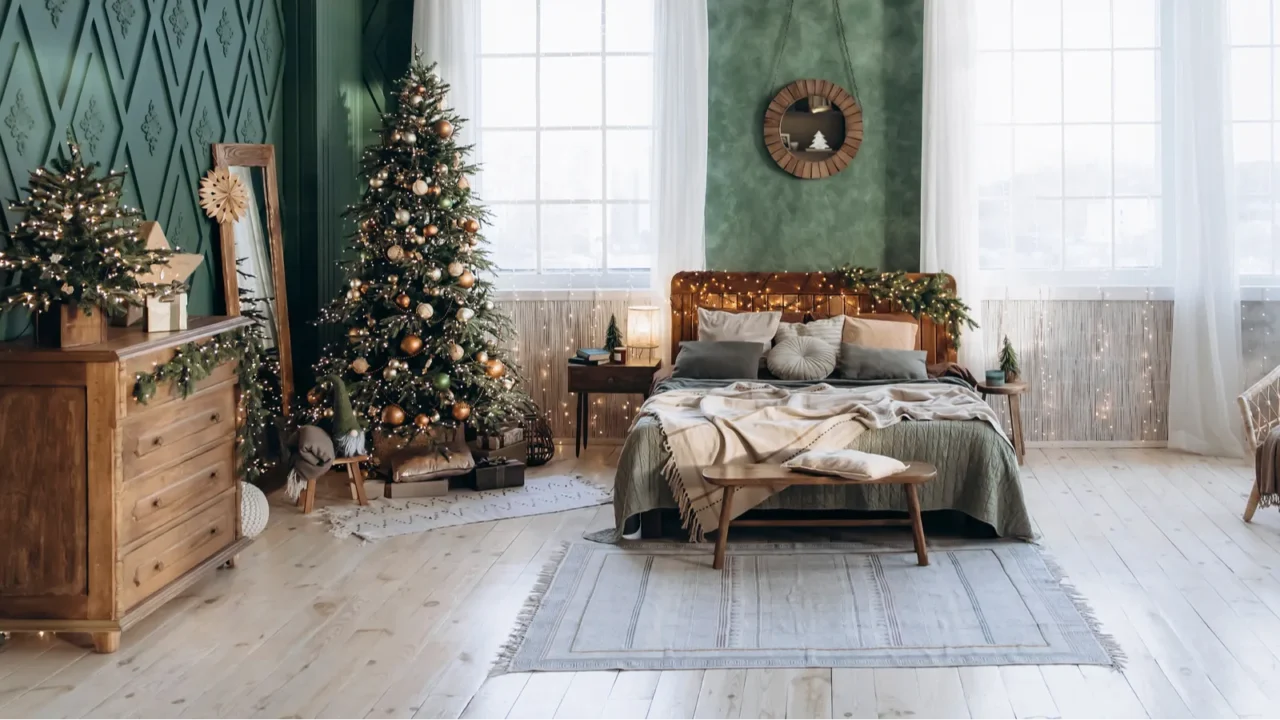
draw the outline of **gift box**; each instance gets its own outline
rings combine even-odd
[[[486,450],[497,450],[519,442],[523,441],[524,437],[524,433],[523,428],[517,426],[503,429],[493,434],[479,436],[477,444],[480,448]]]
[[[473,456],[478,464],[491,460],[502,459],[512,461],[527,462],[527,454],[528,446],[527,441],[523,440],[495,449],[487,449],[481,446],[478,442],[471,446]]]
[[[508,461],[506,462],[495,462],[476,466],[468,477],[472,480],[471,485],[475,490],[490,490],[524,486],[526,464],[519,461]]]

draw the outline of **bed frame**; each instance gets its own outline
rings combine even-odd
[[[841,273],[687,271],[678,273],[672,278],[671,297],[672,359],[678,353],[680,341],[697,340],[698,308],[745,312],[782,310],[786,321],[798,322],[807,318],[818,319],[844,314],[899,313],[905,321],[918,322],[919,328],[920,348],[928,353],[927,362],[931,364],[956,360],[956,351],[947,328],[923,316],[917,319],[902,313],[901,307],[890,301],[875,302],[868,293],[858,293],[844,286]],[[954,291],[956,286],[953,278],[947,274],[947,287]],[[912,279],[925,278],[928,274],[912,273],[907,276]]]

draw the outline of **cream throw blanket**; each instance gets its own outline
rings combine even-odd
[[[993,411],[976,393],[966,387],[942,384],[903,384],[856,388],[838,388],[823,383],[797,390],[759,383],[739,382],[726,387],[707,390],[673,390],[652,397],[642,405],[640,415],[653,415],[661,424],[670,455],[663,472],[678,503],[684,527],[696,542],[718,527],[722,490],[702,480],[701,469],[712,464],[781,463],[804,451],[846,449],[866,428],[883,429],[904,420],[982,420],[1005,436]],[[738,516],[768,498],[776,490],[768,488],[739,488],[733,499],[732,517]]]

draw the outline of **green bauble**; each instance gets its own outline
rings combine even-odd
[[[438,202],[438,206],[443,209],[449,209],[453,207],[454,203],[453,199],[446,197],[442,197]]]
[[[448,374],[442,372],[433,377],[432,382],[434,387],[439,390],[445,390],[449,388],[452,380]]]

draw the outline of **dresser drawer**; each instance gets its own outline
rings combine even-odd
[[[237,495],[234,489],[229,489],[205,507],[190,514],[188,518],[140,545],[122,557],[119,581],[120,585],[119,601],[122,610],[127,610],[234,542],[237,513]]]
[[[235,406],[234,383],[229,382],[202,391],[182,402],[169,404],[128,418],[123,434],[123,461],[124,477],[131,478],[162,468],[222,439],[235,435]]]
[[[235,445],[233,440],[228,440],[173,467],[128,480],[123,485],[119,501],[119,545],[123,547],[168,524],[235,485]]]
[[[159,385],[155,395],[144,404],[139,402],[134,395],[137,372],[152,372],[156,365],[170,360],[175,355],[172,348],[129,359],[121,363],[119,396],[122,400],[122,408],[126,417],[149,412],[171,404],[180,405],[190,399],[184,400],[176,382],[166,382]],[[210,388],[236,379],[237,363],[227,362],[215,368],[209,376],[195,383],[195,393],[200,393]]]

